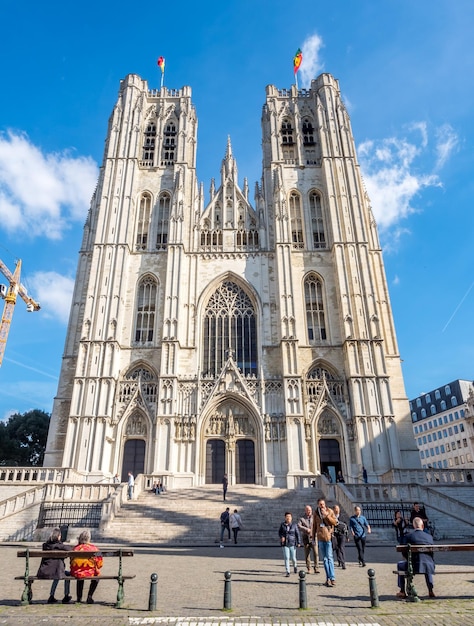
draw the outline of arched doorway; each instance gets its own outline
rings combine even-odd
[[[338,471],[342,471],[339,441],[335,439],[323,438],[319,440],[319,446],[320,468],[321,473],[330,476],[332,482],[336,482],[336,478]]]
[[[255,449],[254,442],[249,439],[238,439],[236,442],[235,469],[236,483],[241,484],[255,484]]]
[[[127,482],[128,478],[128,472],[132,472],[133,476],[136,476],[144,472],[145,460],[145,451],[146,445],[144,439],[129,439],[125,442],[123,456],[121,478],[122,482]]]
[[[219,439],[208,439],[206,443],[206,465],[205,480],[206,484],[216,484],[221,482],[224,474],[226,473],[225,462],[225,444],[223,440]]]

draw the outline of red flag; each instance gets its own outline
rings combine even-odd
[[[164,73],[165,67],[165,58],[162,56],[160,56],[157,61],[157,64],[160,68],[162,73]]]
[[[301,65],[303,58],[302,52],[299,48],[295,54],[293,61],[294,67],[294,74],[296,75]]]

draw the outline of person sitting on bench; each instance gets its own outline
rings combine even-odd
[[[60,579],[64,579],[70,573],[65,571],[65,566],[64,559],[58,558],[51,558],[43,557],[40,564],[37,574],[38,579],[48,579],[52,580],[50,595],[47,602],[51,604],[56,603],[55,592]],[[72,548],[61,541],[61,532],[60,528],[55,528],[52,532],[49,538],[42,546],[42,550],[47,551],[57,550],[68,551]],[[70,590],[70,580],[64,580],[64,597],[62,601],[63,604],[69,603],[71,599]]]
[[[79,555],[71,558],[71,575],[77,579],[77,603],[82,602],[82,598],[84,586],[84,579],[100,575],[100,570],[103,565],[103,557],[94,555],[88,557],[85,555]],[[79,553],[84,552],[98,551],[98,549],[94,544],[90,543],[91,539],[91,535],[89,531],[85,530],[78,536],[78,545],[73,549]],[[88,604],[94,604],[93,595],[100,581],[95,579],[90,581],[90,585],[87,600]]]
[[[435,569],[434,557],[432,552],[424,552],[420,553],[412,553],[413,574],[424,574],[426,583],[430,597],[435,597],[434,591],[433,576]],[[405,536],[404,544],[417,545],[433,545],[433,538],[430,534],[423,532],[424,524],[422,518],[416,517],[413,520],[414,530]],[[401,598],[406,598],[405,585],[406,575],[400,574],[398,578],[399,591],[396,595]],[[405,573],[408,569],[408,564],[406,560],[404,561],[399,561],[397,565],[397,570]]]

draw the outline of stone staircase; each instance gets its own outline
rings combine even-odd
[[[124,504],[117,515],[107,528],[96,535],[97,541],[126,544],[199,545],[211,545],[219,542],[220,530],[220,514],[228,506],[231,512],[236,508],[242,518],[244,527],[239,536],[239,542],[247,544],[278,545],[278,529],[286,511],[292,512],[295,520],[303,514],[305,505],[310,504],[314,507],[318,498],[322,495],[317,489],[309,488],[294,490],[247,486],[233,486],[229,489],[226,502],[222,502],[222,491],[215,486],[199,487],[166,492],[160,495],[145,491],[135,500]]]

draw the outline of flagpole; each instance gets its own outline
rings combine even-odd
[[[297,72],[295,74],[295,81],[297,92],[299,88],[298,89],[298,85]]]
[[[163,88],[164,80],[164,71],[162,71],[161,74],[161,88]]]

